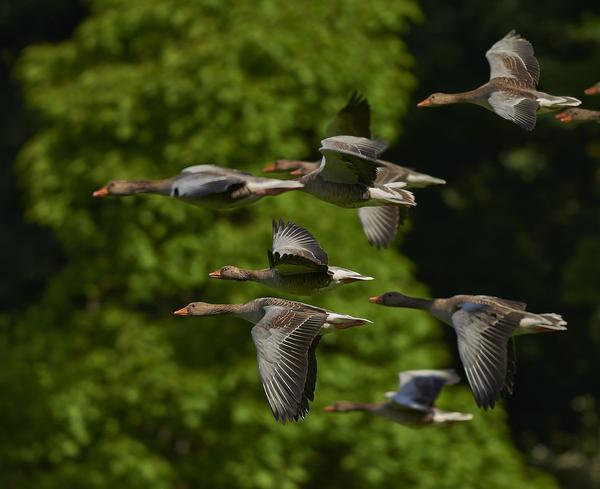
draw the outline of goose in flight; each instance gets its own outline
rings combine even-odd
[[[417,107],[431,107],[459,103],[470,103],[482,106],[487,109],[529,131],[535,129],[536,119],[536,112],[540,110],[545,111],[581,105],[581,101],[576,98],[568,96],[554,96],[537,90],[540,72],[539,63],[535,56],[531,43],[519,35],[513,30],[489,49],[485,54],[490,66],[490,80],[475,90],[453,94],[435,93],[418,103]]]
[[[298,295],[312,295],[316,293],[326,291],[351,282],[373,280],[373,277],[365,276],[351,270],[329,265],[327,253],[323,250],[314,236],[306,229],[292,222],[286,224],[282,221],[273,220],[273,230],[272,247],[268,254],[270,268],[259,270],[247,270],[232,266],[225,266],[209,274],[211,278],[227,280],[250,281],[258,282],[277,290]]]
[[[251,333],[256,349],[259,372],[263,388],[275,419],[284,424],[288,421],[295,421],[305,417],[309,410],[309,401],[313,401],[317,372],[316,349],[322,335],[338,330],[370,323],[368,320],[332,312],[325,309],[298,302],[275,298],[266,297],[253,300],[244,304],[212,304],[201,302],[193,302],[173,313],[177,316],[202,316],[231,315],[241,318],[254,324]]]
[[[325,412],[341,412],[364,411],[380,416],[410,427],[417,427],[427,425],[442,425],[471,420],[474,416],[468,413],[452,412],[441,410],[435,406],[435,402],[444,386],[459,383],[461,378],[451,369],[445,370],[412,370],[399,373],[399,386],[398,391],[388,392],[384,395],[389,401],[381,403],[362,403],[343,401],[339,401],[324,408]]]
[[[437,299],[425,299],[409,297],[397,292],[389,292],[382,295],[369,298],[370,302],[386,306],[419,309],[427,311],[441,321],[454,328],[457,338],[459,355],[463,365],[477,405],[486,409],[493,407],[502,394],[512,394],[516,366],[515,347],[512,337],[521,334],[550,332],[566,330],[566,323],[561,316],[553,313],[535,314],[526,311],[526,304],[519,302],[481,295],[457,295],[449,298]]]

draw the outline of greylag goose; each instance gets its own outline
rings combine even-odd
[[[459,295],[442,299],[426,299],[409,297],[397,292],[389,292],[382,295],[369,298],[370,302],[387,306],[419,309],[427,311],[441,321],[453,327],[457,335],[458,351],[477,405],[485,409],[493,407],[502,394],[512,394],[516,362],[514,341],[509,341],[514,336],[522,334],[548,332],[566,330],[566,323],[561,316],[553,313],[537,314],[527,312],[525,303],[481,295]]]
[[[600,122],[600,111],[596,111],[578,108],[571,108],[557,114],[555,116],[556,119],[563,123],[580,122],[591,122],[596,121]]]
[[[403,221],[407,213],[407,209],[401,209],[395,206],[384,206],[382,207],[365,207],[358,209],[359,217],[365,233],[370,244],[380,247],[387,247],[395,237],[398,224]],[[370,123],[370,107],[366,98],[355,92],[350,98],[347,104],[335,116],[326,129],[325,134],[327,138],[346,135],[367,138],[371,138]],[[406,188],[421,188],[437,184],[445,184],[445,181],[383,160],[377,160],[378,165],[375,185],[382,186],[388,183],[399,182],[406,182]],[[263,172],[288,172],[296,176],[304,176],[320,168],[320,162],[315,162],[291,160],[279,160],[264,167]]]
[[[359,215],[365,233],[370,243],[378,247],[388,246],[395,235],[399,219],[399,210],[416,205],[413,194],[405,188],[406,182],[377,182],[378,168],[384,165],[378,162],[378,155],[386,148],[386,144],[380,141],[354,136],[335,136],[322,141],[320,151],[323,155],[318,169],[296,180],[303,184],[302,190],[324,201],[346,208],[361,208]]]
[[[360,403],[344,401],[339,401],[324,408],[325,412],[337,412],[366,411],[378,416],[384,417],[407,426],[414,427],[435,424],[440,425],[471,420],[474,415],[466,413],[444,411],[434,406],[435,401],[445,385],[451,385],[460,382],[460,377],[451,369],[445,370],[416,370],[399,372],[399,387],[397,392],[388,392],[384,395],[390,401],[382,403]]]
[[[179,175],[168,179],[158,180],[115,180],[93,193],[93,197],[118,196],[124,196],[142,193],[149,193],[170,196],[194,205],[220,209],[234,208],[252,203],[267,195],[275,195],[292,190],[302,188],[302,183],[295,181],[284,181],[275,179],[256,177],[248,173],[212,165],[195,165],[183,169]]]
[[[359,281],[373,280],[373,277],[365,276],[348,269],[328,265],[328,257],[315,238],[308,230],[291,222],[285,224],[281,221],[273,221],[273,227],[272,248],[268,253],[270,268],[261,270],[247,270],[232,266],[225,266],[209,274],[210,278],[244,281],[255,281],[277,290],[299,295],[312,295],[318,292],[330,290],[343,284]]]
[[[537,109],[550,110],[580,105],[581,101],[576,98],[567,96],[554,96],[536,90],[539,79],[540,68],[531,43],[519,35],[513,30],[502,39],[494,44],[485,54],[490,66],[490,81],[475,90],[453,94],[435,93],[419,103],[417,107],[429,107],[459,103],[470,103],[482,106],[487,109],[527,130],[533,130],[536,123],[536,113]]]
[[[317,374],[316,349],[322,335],[337,330],[370,323],[368,320],[337,313],[295,301],[267,297],[253,300],[244,304],[212,304],[201,302],[193,302],[181,309],[174,312],[175,315],[208,316],[221,315],[231,315],[241,318],[254,324],[251,333],[256,349],[259,372],[265,393],[275,419],[284,424],[288,421],[304,418],[309,410],[309,401],[313,401]]]
[[[592,86],[584,90],[584,93],[588,95],[599,95],[600,93],[600,81],[599,81]]]

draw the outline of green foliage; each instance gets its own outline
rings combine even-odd
[[[414,278],[414,265],[395,250],[376,252],[363,238],[355,212],[332,207],[301,193],[290,193],[233,213],[215,213],[156,196],[93,201],[91,191],[113,178],[170,176],[187,164],[209,162],[255,171],[275,157],[314,156],[323,127],[355,87],[365,92],[374,108],[374,133],[387,138],[397,137],[415,80],[409,70],[413,62],[402,39],[409,22],[421,18],[418,6],[411,0],[360,2],[242,2],[139,0],[124,2],[92,0],[90,16],[67,43],[29,48],[18,67],[28,102],[44,125],[22,151],[18,168],[30,219],[52,230],[69,261],[50,281],[41,301],[16,316],[0,315],[5,334],[0,345],[3,432],[0,448],[2,486],[48,488],[79,487],[217,487],[294,489],[298,487],[555,488],[552,479],[527,467],[510,439],[503,410],[476,413],[475,421],[447,429],[412,430],[360,414],[327,415],[320,408],[335,399],[376,400],[395,386],[398,369],[448,367],[452,358],[441,327],[425,315],[372,306],[367,296],[393,289],[425,294]],[[372,283],[351,285],[313,301],[330,309],[372,319],[375,324],[325,337],[319,348],[319,377],[313,410],[304,422],[283,426],[274,423],[259,383],[249,325],[234,319],[174,319],[171,312],[193,299],[217,302],[240,302],[271,293],[257,285],[208,281],[207,272],[227,263],[250,267],[265,266],[272,218],[282,217],[309,227],[328,251],[332,263],[377,277]],[[448,389],[439,403],[457,410],[476,411],[466,386]],[[436,189],[421,192],[424,200]]]

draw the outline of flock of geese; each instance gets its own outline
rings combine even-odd
[[[297,178],[287,180],[259,177],[233,169],[210,165],[196,165],[185,168],[179,175],[163,180],[114,180],[93,193],[93,197],[124,196],[145,193],[164,195],[198,206],[221,209],[235,208],[290,191],[302,191],[328,203],[347,208],[356,208],[367,240],[375,247],[389,247],[409,208],[417,204],[411,189],[444,184],[444,180],[379,159],[387,147],[385,142],[373,138],[370,131],[370,108],[366,99],[355,92],[329,125],[320,146],[321,161],[279,160],[263,168],[267,173],[288,173]],[[182,316],[232,315],[255,324],[251,333],[256,349],[259,373],[267,399],[275,419],[283,423],[305,417],[314,398],[317,370],[316,349],[322,336],[331,332],[368,324],[370,320],[334,312],[302,302],[263,296],[243,304],[216,304],[193,302],[173,313]],[[513,393],[516,360],[514,336],[565,330],[566,322],[556,313],[537,314],[526,311],[526,303],[482,295],[457,295],[449,298],[431,299],[409,297],[397,291],[368,298],[371,303],[383,306],[422,309],[455,329],[460,358],[477,406],[491,409],[502,396]],[[490,80],[476,90],[455,94],[434,93],[417,106],[424,107],[466,102],[480,105],[528,130],[535,128],[537,111],[577,106],[582,102],[573,97],[550,95],[536,90],[540,69],[530,43],[512,31],[488,50],[486,57],[490,65]],[[212,279],[258,282],[276,291],[308,297],[354,282],[370,281],[374,278],[343,267],[330,265],[328,255],[310,231],[294,223],[273,220],[272,248],[267,252],[269,267],[255,271],[228,264],[209,274]],[[325,407],[326,412],[366,411],[410,426],[451,423],[473,419],[471,414],[443,411],[435,407],[435,401],[445,384],[456,384],[460,379],[453,370],[415,370],[401,372],[398,391],[386,393],[387,402],[375,404],[341,401]],[[589,117],[577,109],[570,109],[556,116],[563,122]],[[599,83],[585,91],[589,95],[600,93]]]

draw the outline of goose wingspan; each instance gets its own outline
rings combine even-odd
[[[336,115],[327,127],[325,133],[327,137],[343,135],[356,136],[370,138],[370,107],[366,98],[357,92],[354,92],[351,96],[347,103]]]
[[[327,271],[328,257],[325,251],[321,247],[315,237],[306,229],[292,222],[285,223],[281,220],[277,221],[273,220],[273,236],[272,249],[268,255],[271,268],[276,267],[283,273],[287,270],[294,272],[303,271]]]
[[[171,195],[176,197],[189,198],[196,198],[220,193],[228,191],[245,191],[246,187],[246,183],[240,176],[219,174],[212,172],[183,172],[180,176],[176,178],[171,187]]]
[[[323,179],[333,182],[353,184],[359,183],[368,186],[372,186],[377,176],[377,168],[382,165],[377,160],[379,156],[388,146],[385,142],[360,137],[348,136],[335,136],[321,141],[322,147],[318,150],[324,155],[320,168],[320,174]]]
[[[485,54],[490,66],[490,79],[499,78],[510,78],[517,79],[528,88],[535,89],[539,80],[540,69],[538,61],[535,57],[533,48],[530,42],[520,36],[513,30],[507,34],[504,38],[494,44]]]
[[[434,403],[445,384],[456,384],[461,380],[454,370],[448,369],[446,370],[417,370],[400,372],[399,377],[399,390],[388,397],[397,404],[413,409],[428,412],[432,409]]]
[[[266,306],[264,316],[252,329],[252,336],[256,347],[259,371],[263,387],[275,419],[283,423],[304,417],[309,410],[308,401],[312,399],[316,374],[316,359],[314,355],[315,342],[310,360],[309,352],[326,319],[326,314],[292,310],[277,306]],[[314,378],[308,379],[309,369]]]
[[[494,407],[495,403],[500,397],[507,375],[507,344],[517,326],[522,316],[520,312],[510,311],[506,314],[502,314],[485,304],[479,304],[466,302],[460,305],[459,309],[452,315],[452,322],[457,335],[459,354],[475,399],[478,406],[485,409]]]

